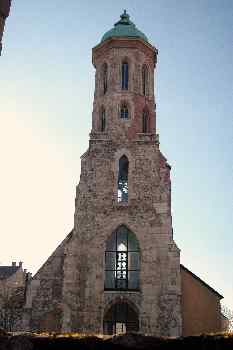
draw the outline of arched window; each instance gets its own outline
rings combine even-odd
[[[129,163],[128,159],[124,154],[119,160],[118,180],[118,202],[127,202],[128,200],[128,175]]]
[[[147,133],[148,132],[148,128],[149,120],[148,113],[145,109],[143,112],[142,121],[142,131],[143,133]]]
[[[122,89],[124,90],[128,90],[128,64],[127,62],[123,62],[122,65]]]
[[[102,71],[103,77],[103,93],[105,94],[107,92],[108,84],[108,67],[106,63],[104,63],[103,68],[103,73]]]
[[[142,92],[145,97],[148,93],[148,69],[145,64],[144,66],[143,64],[142,71]]]
[[[128,119],[129,117],[129,113],[128,108],[126,103],[124,103],[121,105],[120,116],[122,119]]]
[[[105,290],[139,290],[139,278],[140,260],[139,245],[138,241],[136,237],[126,226],[122,225],[114,232],[108,240],[106,245],[105,258]]]
[[[108,335],[116,334],[132,332],[138,332],[139,328],[139,320],[138,313],[131,306],[128,302],[124,301],[120,301],[115,303],[105,312],[104,317],[104,322],[103,326],[104,334],[110,334]]]
[[[104,132],[106,127],[106,117],[105,110],[106,109],[102,108],[100,118],[100,128],[101,132]]]

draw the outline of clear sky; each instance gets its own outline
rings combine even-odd
[[[233,135],[232,92],[233,70],[232,22],[233,0],[193,0],[99,1],[61,0],[23,1],[13,1],[10,17],[7,21],[0,64],[0,159],[1,163],[0,180],[0,264],[22,260],[25,267],[34,273],[48,257],[73,226],[75,187],[79,180],[81,155],[88,148],[88,136],[90,131],[94,83],[94,69],[91,62],[91,48],[100,42],[101,37],[118,19],[125,7],[131,18],[159,50],[156,78],[157,123],[161,149],[172,166],[172,203],[174,238],[181,250],[181,262],[226,297],[224,303],[233,309],[233,185],[232,171]]]

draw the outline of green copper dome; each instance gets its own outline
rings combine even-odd
[[[147,42],[148,42],[148,40],[144,33],[143,33],[139,30],[137,28],[134,23],[129,20],[130,16],[126,13],[125,9],[124,12],[120,17],[122,18],[116,24],[115,22],[114,28],[113,28],[105,33],[102,38],[101,41],[102,42],[109,38],[116,37],[127,37],[140,38]]]

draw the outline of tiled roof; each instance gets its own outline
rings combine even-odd
[[[214,289],[205,282],[200,278],[184,266],[185,265],[180,264],[181,269],[182,269],[193,276],[196,279],[202,284],[206,287],[212,292],[217,295],[217,296],[219,299],[223,299],[223,296],[220,294]]]
[[[19,266],[0,266],[0,279],[2,280],[7,278],[14,274],[17,270],[18,270]]]

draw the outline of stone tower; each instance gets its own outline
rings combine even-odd
[[[75,331],[113,334],[120,332],[139,331],[147,334],[181,336],[181,303],[180,252],[173,239],[171,208],[171,196],[170,167],[159,149],[159,141],[156,132],[156,120],[154,88],[154,72],[157,60],[157,50],[149,43],[147,38],[130,20],[128,15],[125,11],[114,27],[104,35],[100,43],[93,50],[93,64],[96,70],[93,110],[89,147],[81,158],[81,174],[76,193],[74,228],[34,277],[27,291],[27,301],[25,306],[24,329]]]
[[[181,295],[179,250],[174,242],[172,233],[171,200],[170,167],[159,149],[158,135],[156,135],[156,120],[154,88],[154,72],[157,60],[157,50],[149,43],[147,37],[130,21],[128,13],[124,12],[114,28],[105,34],[99,44],[93,48],[93,64],[96,70],[93,110],[89,147],[81,159],[81,175],[76,194],[74,233],[65,250],[63,290],[63,330],[75,330],[111,333],[122,331],[138,331],[151,334],[164,335],[181,335],[181,320],[180,299]]]

